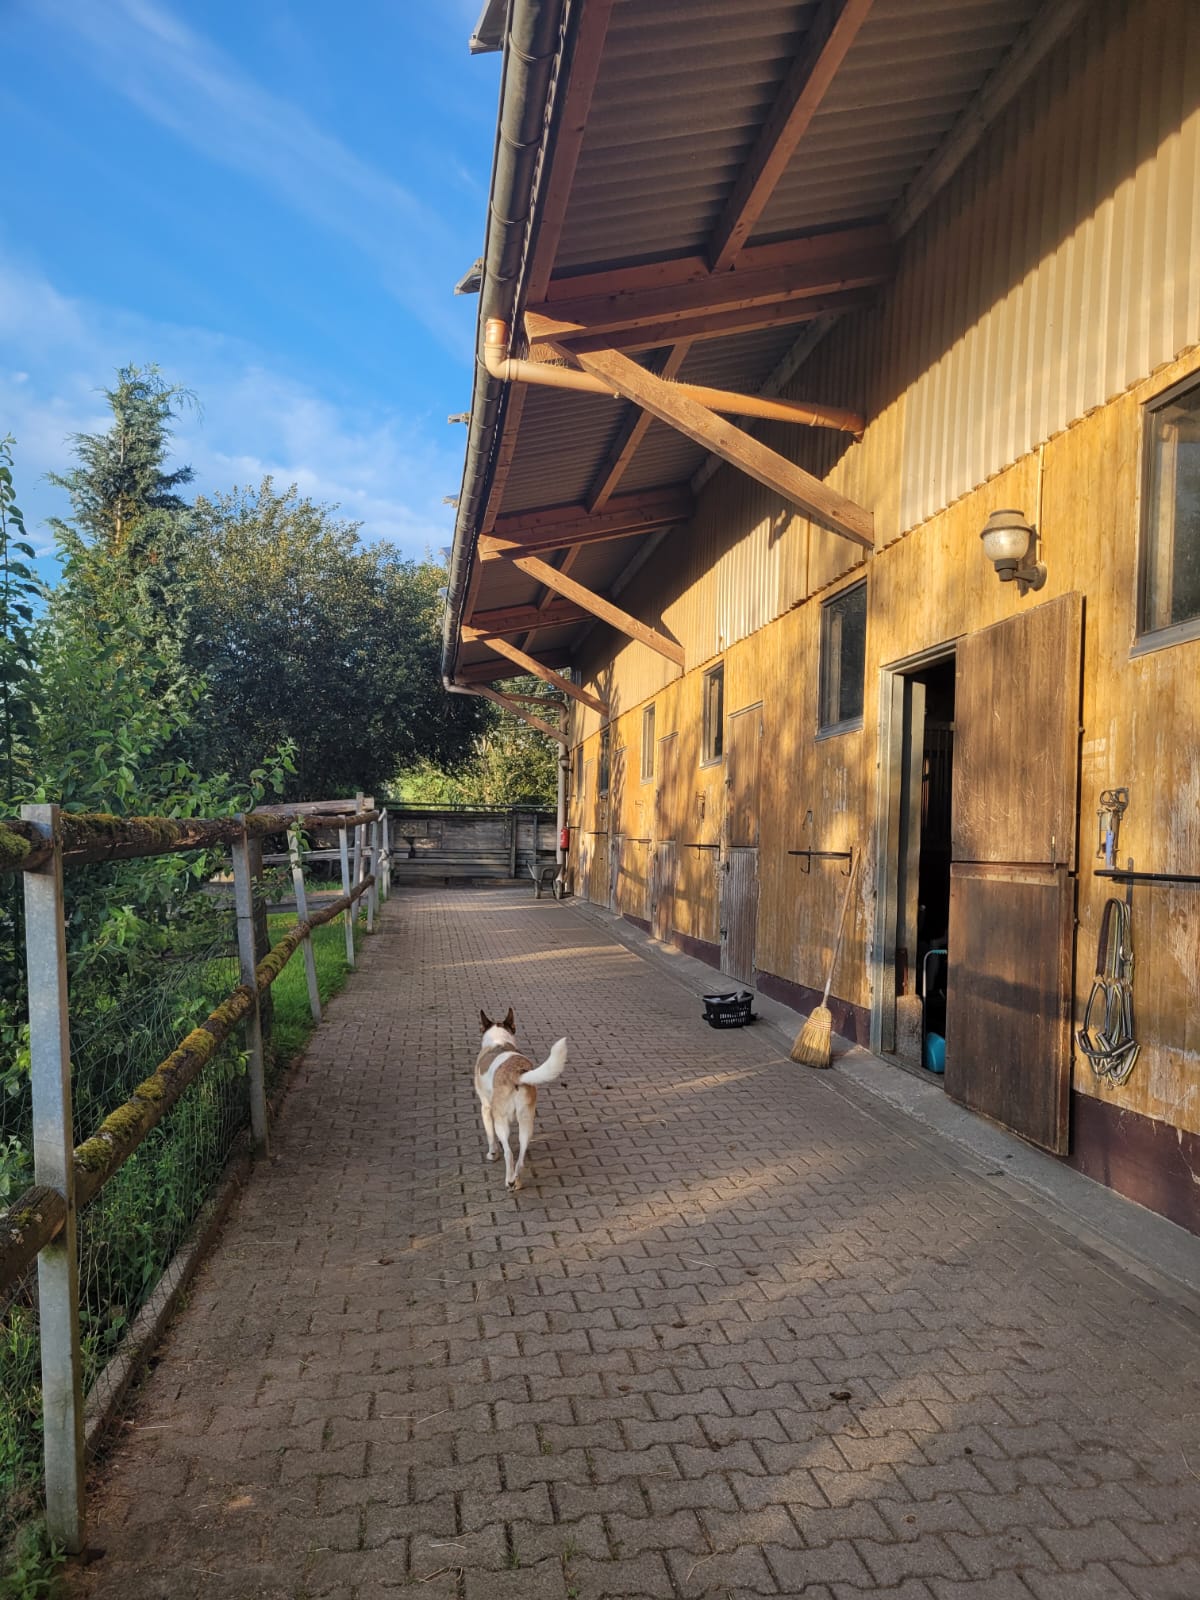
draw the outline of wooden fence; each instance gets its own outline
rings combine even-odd
[[[245,1023],[252,1141],[256,1153],[266,1153],[269,1140],[260,1002],[298,949],[304,952],[309,1000],[314,1020],[322,1015],[311,938],[314,929],[345,913],[347,965],[354,966],[354,908],[363,900],[370,932],[390,887],[390,834],[388,812],[341,800],[274,808],[222,819],[121,818],[63,813],[54,805],[25,806],[20,821],[0,823],[0,871],[24,873],[33,1123],[34,1184],[0,1218],[0,1300],[8,1295],[36,1257],[41,1349],[47,1527],[53,1541],[76,1553],[84,1544],[84,1403],[80,1338],[76,1217],[172,1108],[239,1024]],[[63,891],[64,869],[85,863],[119,860],[228,846],[232,857],[241,982],[78,1147],[73,1142],[71,1065]],[[255,879],[260,875],[262,840],[286,833],[299,920],[270,950],[256,934]],[[303,876],[302,839],[337,834],[342,894],[310,914]]]
[[[555,812],[538,806],[486,807],[446,807],[387,801],[392,835],[394,842],[392,869],[400,883],[447,883],[467,881],[495,881],[536,878],[538,869],[556,861],[557,838]]]

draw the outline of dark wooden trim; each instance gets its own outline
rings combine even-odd
[[[669,941],[686,954],[719,971],[721,963],[720,945],[672,930]],[[731,983],[737,982],[731,979]]]
[[[627,912],[622,914],[623,919],[639,929],[639,930],[648,935],[652,934],[652,926],[649,920],[637,916]]]
[[[776,1000],[803,1015],[808,1015],[821,1004],[822,990],[799,984],[770,973],[756,970],[754,986],[767,997]],[[842,1037],[864,1047],[869,1045],[870,1015],[867,1009],[831,995],[828,1004],[833,1020],[833,1031]]]
[[[1200,1168],[1200,1136],[1076,1090],[1071,1093],[1071,1149],[1065,1160],[1074,1169],[1195,1234],[1200,1235],[1200,1187],[1195,1180]]]

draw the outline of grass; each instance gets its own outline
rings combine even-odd
[[[271,989],[274,1010],[272,1049],[277,1069],[295,1057],[307,1042],[315,1027],[309,1004],[303,949],[295,953]],[[343,924],[338,921],[315,928],[312,937],[319,993],[323,1005],[344,987],[348,974],[345,958],[345,936]],[[280,913],[269,916],[269,933],[273,945],[296,924],[294,914]],[[363,938],[361,918],[356,925],[356,949]]]

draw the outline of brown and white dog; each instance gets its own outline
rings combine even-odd
[[[496,1024],[481,1009],[480,1016],[483,1035],[474,1071],[475,1089],[480,1101],[483,1126],[488,1138],[487,1161],[497,1159],[496,1135],[504,1152],[507,1188],[521,1189],[521,1177],[533,1129],[538,1086],[553,1082],[563,1073],[567,1060],[567,1039],[556,1040],[546,1061],[535,1068],[530,1060],[518,1051],[514,1031],[515,1019],[511,1006],[502,1022]],[[519,1136],[519,1152],[515,1165],[509,1145],[509,1129],[515,1117]]]

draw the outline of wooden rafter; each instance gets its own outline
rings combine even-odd
[[[558,570],[563,573],[570,573],[582,552],[582,547],[578,545],[567,547],[557,564]],[[557,601],[553,591],[543,588],[536,603],[539,614],[549,612],[554,606],[565,603]],[[552,624],[541,620],[539,615],[539,619],[530,629],[521,642],[521,647],[528,651],[539,630]]]
[[[541,718],[528,711],[519,703],[507,695],[484,684],[480,683],[470,686],[470,692],[493,702],[520,718],[528,724],[557,742],[565,749],[568,745],[568,741],[562,730],[553,727]]]
[[[810,26],[803,45],[783,83],[723,209],[710,243],[709,258],[712,272],[719,273],[731,268],[745,245],[800,142],[824,100],[840,66],[871,10],[872,0],[825,0]]]
[[[634,328],[598,333],[580,331],[569,336],[569,347],[572,353],[583,350],[615,348],[631,352],[656,348],[686,339],[692,341],[711,339],[772,328],[796,326],[834,314],[866,309],[878,301],[878,287],[860,287],[814,296],[755,304],[723,311],[681,313],[659,322],[643,323]],[[566,345],[568,336],[562,336],[561,344]]]
[[[681,646],[541,559],[533,556],[508,556],[514,566],[566,598],[572,600],[625,635],[646,645],[682,668],[684,664],[684,653]]]
[[[602,510],[609,502],[643,438],[654,420],[650,414],[634,404],[593,479],[587,498],[587,509],[592,513]],[[669,381],[676,378],[691,347],[692,341],[686,338],[674,344],[658,371],[660,376]]]
[[[653,274],[637,268],[565,282],[575,290],[529,306],[525,323],[532,341],[572,345],[609,336],[610,346],[661,336],[670,328],[681,338],[694,333],[735,331],[738,326],[762,325],[754,319],[791,307],[789,320],[801,320],[806,302],[819,303],[828,310],[828,297],[875,286],[888,280],[894,265],[894,249],[888,229],[876,225],[816,235],[750,250],[736,272],[697,275],[689,264],[682,272],[665,272],[666,262]]]
[[[491,636],[523,633],[532,628],[560,626],[585,620],[588,615],[579,607],[551,596],[549,603],[543,606],[536,604],[518,605],[478,611],[469,620],[470,625],[482,635]]]
[[[873,514],[730,423],[678,391],[677,385],[668,384],[617,350],[578,354],[581,368],[600,377],[615,390],[784,497],[817,522],[864,548],[874,549]]]
[[[513,554],[533,554],[591,544],[651,531],[688,520],[694,504],[689,490],[672,487],[613,497],[601,512],[591,513],[584,503],[565,504],[522,513],[507,514],[496,519],[492,533],[480,539],[479,552],[483,561]]]
[[[503,638],[486,636],[476,629],[464,626],[463,633],[464,639],[486,642],[489,648],[518,667],[522,673],[534,675],[581,703],[607,716],[609,707],[606,702],[592,695],[571,680],[554,671]]]
[[[566,73],[562,104],[554,106],[549,166],[545,179],[544,193],[537,194],[534,201],[538,224],[527,288],[528,297],[539,298],[545,293],[555,259],[596,84],[615,0],[588,0],[580,9],[578,25],[573,38],[571,58]]]
[[[456,680],[463,684],[490,683],[499,679],[511,679],[522,674],[516,673],[510,664],[497,658],[490,658],[459,666],[455,673]],[[551,667],[562,662],[562,656],[548,657],[541,653],[536,658],[542,666]]]

